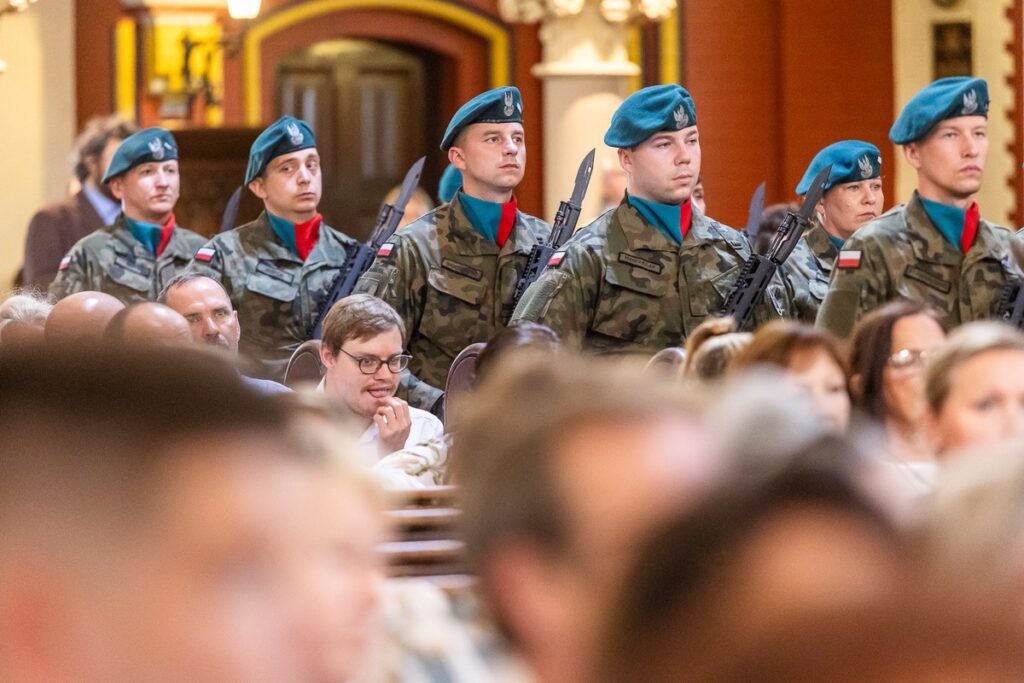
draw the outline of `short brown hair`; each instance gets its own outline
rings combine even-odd
[[[75,161],[74,174],[80,182],[84,182],[88,176],[88,168],[85,162],[88,157],[99,158],[109,141],[114,139],[122,141],[138,130],[133,124],[116,115],[91,118],[86,124],[76,140],[77,157]]]
[[[753,335],[749,333],[736,331],[734,318],[728,317],[710,319],[700,324],[686,340],[686,361],[682,368],[682,378],[701,381],[711,381],[721,378],[725,373],[732,359],[742,351],[751,342]]]
[[[847,363],[838,340],[831,334],[803,323],[779,320],[767,324],[756,332],[750,344],[733,359],[730,369],[742,369],[761,364],[774,365],[786,370],[795,356],[804,351],[821,350],[830,356],[842,371],[844,375],[848,375]]]
[[[394,308],[382,300],[369,294],[353,294],[336,302],[324,318],[322,329],[322,343],[333,355],[337,355],[342,345],[350,339],[366,340],[397,328],[404,341],[406,333],[404,323]]]

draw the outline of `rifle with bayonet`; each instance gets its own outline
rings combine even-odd
[[[320,339],[322,334],[322,323],[326,314],[336,302],[352,293],[358,280],[370,267],[379,249],[395,232],[404,214],[407,204],[418,185],[425,162],[425,157],[421,157],[408,171],[402,183],[398,197],[393,204],[384,203],[379,212],[373,229],[367,242],[349,250],[347,257],[333,283],[329,294],[319,312],[313,328],[312,339]]]
[[[517,283],[509,313],[513,311],[528,287],[537,279],[546,267],[554,253],[572,236],[580,216],[581,208],[591,177],[595,158],[596,150],[592,149],[585,157],[578,168],[573,191],[569,199],[561,202],[557,211],[548,241],[542,244],[535,244],[532,249],[525,269]]]
[[[736,330],[742,330],[749,322],[756,306],[763,296],[774,276],[790,255],[810,223],[811,216],[823,193],[823,186],[832,170],[830,165],[817,174],[799,211],[788,213],[778,228],[766,255],[750,254],[737,280],[726,297],[721,314],[734,318]]]

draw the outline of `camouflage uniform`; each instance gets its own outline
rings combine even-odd
[[[844,252],[860,252],[859,267],[838,267],[834,270],[827,295],[818,315],[816,324],[842,337],[848,336],[857,320],[876,307],[894,298],[905,298],[923,302],[934,308],[950,327],[976,320],[995,317],[997,302],[1008,276],[1017,278],[1022,275],[1010,255],[1011,231],[980,219],[974,243],[965,255],[949,244],[930,220],[916,192],[908,205],[897,206],[860,228],[844,245]]]
[[[811,225],[783,266],[783,271],[790,285],[793,304],[797,319],[813,324],[819,309],[828,289],[830,276],[839,251],[816,216]]]
[[[107,293],[123,301],[126,305],[155,300],[165,283],[184,270],[196,252],[206,241],[205,237],[179,226],[174,229],[171,237],[160,256],[155,256],[131,233],[121,213],[112,225],[104,227],[81,239],[71,248],[61,265],[56,278],[49,288],[50,294],[58,299],[80,291],[99,291]]]
[[[220,282],[227,292],[238,314],[241,331],[239,351],[248,357],[262,361],[265,377],[277,380],[283,379],[289,358],[301,343],[311,338],[313,326],[350,249],[356,246],[356,241],[325,224],[321,224],[318,241],[305,262],[281,242],[274,232],[265,211],[255,221],[216,236],[205,245],[209,260],[195,259],[191,268]]]
[[[456,195],[453,201],[424,216],[395,234],[391,240],[393,248],[388,256],[378,255],[371,268],[359,281],[355,291],[375,295],[395,307],[406,326],[405,346],[413,358],[409,366],[410,376],[403,378],[402,394],[415,407],[431,410],[440,398],[453,360],[462,349],[474,342],[484,342],[508,323],[514,290],[534,245],[547,239],[551,226],[536,218],[518,211],[513,231],[503,248],[485,238],[470,224]]]
[[[580,231],[565,246],[564,256],[558,265],[550,265],[527,291],[515,312],[514,319],[538,322],[552,327],[568,346],[596,352],[641,352],[649,354],[670,346],[678,346],[708,316],[717,316],[750,251],[745,238],[738,232],[706,217],[694,206],[690,229],[680,246],[646,221],[625,201]],[[790,316],[790,303],[782,277],[777,275],[754,313],[755,324]]]

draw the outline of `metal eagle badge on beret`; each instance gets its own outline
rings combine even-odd
[[[256,139],[251,147],[244,183],[248,184],[258,177],[272,160],[280,156],[305,149],[314,148],[316,144],[315,138],[307,123],[292,116],[283,116],[264,130]]]
[[[103,183],[123,174],[135,167],[145,163],[170,161],[178,159],[178,150],[173,136],[168,130],[157,127],[153,127],[139,131],[124,139],[116,150],[102,179]]]
[[[867,142],[856,140],[843,140],[827,146],[815,155],[796,188],[796,194],[802,196],[807,193],[816,175],[827,166],[831,166],[831,171],[822,188],[826,191],[837,185],[861,181],[880,177],[881,173],[882,160],[880,152],[876,146]]]
[[[632,148],[643,142],[656,133],[664,131],[677,131],[698,124],[694,102],[688,91],[681,86],[674,84],[647,87],[637,91],[625,99],[613,115],[609,128],[604,137],[605,145],[617,148]]]
[[[514,86],[506,86],[487,91],[473,98],[461,106],[452,117],[446,130],[440,146],[443,151],[450,149],[461,132],[467,127],[476,123],[523,123],[523,105],[520,91]]]
[[[907,144],[924,138],[942,120],[964,116],[987,116],[989,105],[989,97],[987,83],[984,79],[969,77],[950,77],[936,80],[915,94],[901,112],[890,131],[890,140],[896,144]]]

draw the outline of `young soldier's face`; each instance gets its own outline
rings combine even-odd
[[[110,180],[110,188],[116,197],[121,200],[124,212],[129,218],[148,223],[162,223],[173,210],[179,196],[180,182],[177,159],[161,162],[152,162],[141,164]]]
[[[905,145],[904,152],[909,162],[918,171],[918,187],[922,194],[930,199],[947,203],[968,199],[980,190],[988,151],[987,118],[980,116],[965,116],[942,121],[923,140]]]
[[[316,149],[311,148],[280,156],[270,161],[262,175],[251,182],[249,186],[256,196],[263,200],[268,210],[275,215],[293,222],[303,222],[312,218],[315,213],[322,194],[322,181],[320,159]]]
[[[473,196],[495,194],[506,195],[514,190],[522,180],[525,171],[526,159],[525,133],[521,123],[479,123],[468,126],[459,136],[455,144],[449,151],[449,161],[463,173],[464,189]],[[487,195],[479,198],[494,201]]]
[[[880,177],[866,180],[839,184],[826,191],[819,204],[819,214],[826,231],[835,236],[844,239],[849,238],[857,228],[880,214],[884,199]]]
[[[392,373],[385,362],[372,374],[363,374],[356,359],[367,357],[386,361],[403,353],[403,339],[397,327],[368,339],[349,339],[344,342],[335,357],[328,348],[322,346],[321,357],[326,368],[326,391],[329,396],[340,402],[355,415],[365,418],[372,418],[380,406],[386,405],[397,389],[400,373]]]
[[[661,203],[678,205],[689,199],[700,173],[701,161],[701,151],[697,126],[693,126],[677,131],[668,131],[656,133],[633,149],[619,149],[620,163],[629,176],[628,188],[630,193],[641,198]]]

